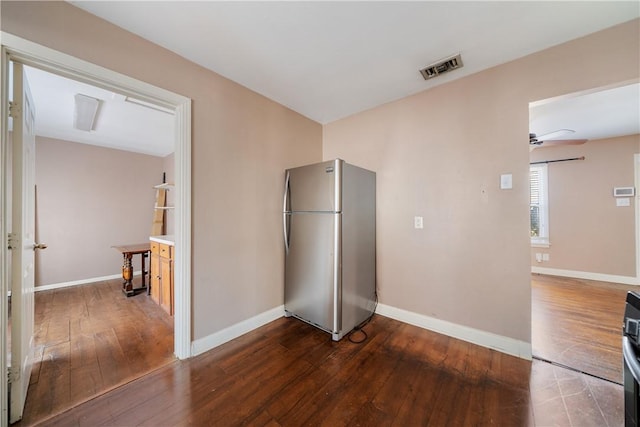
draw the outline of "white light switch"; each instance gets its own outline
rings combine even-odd
[[[419,216],[415,216],[414,219],[414,228],[417,229],[423,229],[423,217]]]
[[[503,189],[512,189],[512,174],[502,174],[500,177],[500,188]]]
[[[547,253],[543,253],[542,257],[542,261],[549,261],[550,259],[549,254]]]
[[[626,207],[630,206],[630,199],[628,198],[616,198],[616,206],[619,207]]]

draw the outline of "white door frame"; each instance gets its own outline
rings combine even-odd
[[[7,313],[7,293],[9,289],[7,236],[8,231],[6,222],[7,214],[7,172],[8,104],[8,63],[10,59],[76,80],[175,110],[175,245],[176,249],[174,269],[175,302],[174,329],[174,354],[182,360],[191,356],[191,154],[191,99],[88,62],[2,31],[0,38],[2,45],[0,76],[0,111],[1,117],[0,172],[0,232],[4,241],[0,245],[0,274],[1,313]],[[8,412],[7,403],[8,393],[6,375],[7,370],[6,343],[7,317],[3,314],[0,318],[0,337],[3,343],[0,358],[0,375],[4,376],[0,383],[0,425],[6,425]]]

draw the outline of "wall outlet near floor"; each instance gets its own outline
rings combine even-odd
[[[423,217],[421,216],[415,216],[414,219],[414,228],[417,229],[423,229]]]
[[[547,253],[536,253],[535,256],[537,263],[549,261],[550,259],[549,254]]]

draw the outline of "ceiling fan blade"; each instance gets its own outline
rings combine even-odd
[[[537,139],[540,140],[546,141],[547,140],[555,139],[575,133],[575,130],[569,129],[560,129],[555,131],[536,136]]]
[[[542,146],[568,145],[580,145],[585,143],[589,140],[585,139],[566,139],[564,140],[546,140],[542,141]]]

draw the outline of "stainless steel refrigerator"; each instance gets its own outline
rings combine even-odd
[[[318,327],[331,334],[333,340],[338,341],[370,316],[375,309],[376,299],[376,216],[376,173],[349,164],[339,159],[330,161],[289,169],[285,173],[285,183],[283,217],[285,252],[285,313],[287,317],[293,316]]]

